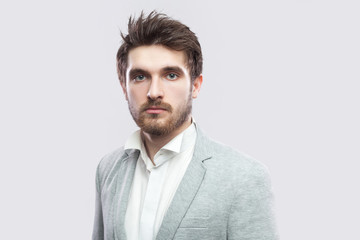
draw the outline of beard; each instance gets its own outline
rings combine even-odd
[[[190,93],[189,96],[183,103],[179,105],[179,108],[174,110],[170,104],[164,102],[160,99],[153,100],[148,98],[148,101],[142,105],[141,105],[139,110],[136,110],[129,102],[128,104],[130,112],[134,120],[140,129],[145,132],[154,135],[158,136],[162,136],[170,133],[184,124],[188,118],[192,110],[192,99]],[[169,116],[161,117],[161,114],[150,114],[145,111],[152,106],[156,106],[165,110]]]

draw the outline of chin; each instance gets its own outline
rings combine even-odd
[[[143,131],[150,134],[158,136],[162,136],[170,133],[176,128],[174,122],[170,120],[156,119],[152,119],[150,120],[146,120],[139,126],[142,130]]]

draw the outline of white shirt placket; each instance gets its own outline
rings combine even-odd
[[[139,236],[139,240],[152,240],[154,237],[154,228],[157,211],[162,191],[163,186],[166,176],[168,164],[169,161],[166,161],[160,166],[152,168],[150,173],[144,202],[141,216],[140,221]]]

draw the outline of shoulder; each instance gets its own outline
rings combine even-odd
[[[278,239],[276,230],[273,206],[273,194],[268,170],[266,166],[259,161],[248,155],[238,151],[230,147],[212,140],[209,143],[213,149],[211,158],[204,162],[207,168],[207,173],[210,173],[208,177],[213,185],[218,186],[217,192],[221,192],[224,202],[230,203],[228,223],[228,236],[232,239],[248,238],[255,239]]]
[[[110,169],[121,159],[125,152],[123,147],[121,147],[105,155],[101,160],[98,165],[98,171],[102,172],[107,171]]]
[[[126,151],[125,153],[123,146],[105,155],[100,161],[97,168],[97,174],[96,172],[97,177],[97,181],[99,185],[103,185],[104,183],[110,175],[113,175],[110,173],[116,172],[120,167],[122,161],[127,155]]]
[[[204,163],[209,170],[213,170],[217,172],[217,174],[229,179],[236,181],[232,181],[244,184],[256,181],[259,184],[267,184],[269,181],[269,172],[267,168],[263,163],[252,157],[231,147],[219,142],[209,138],[207,138],[207,146],[211,156],[208,160],[204,162]]]

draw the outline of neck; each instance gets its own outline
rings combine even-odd
[[[186,122],[185,122],[179,127],[173,131],[165,135],[159,136],[150,134],[146,132],[142,131],[141,132],[141,133],[147,153],[153,164],[155,165],[154,161],[153,160],[155,155],[158,151],[175,137],[191,125],[191,118],[190,116]]]

